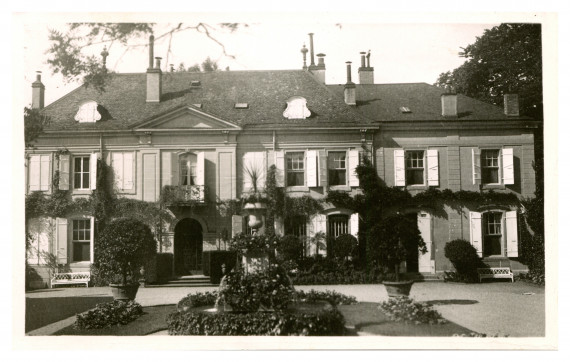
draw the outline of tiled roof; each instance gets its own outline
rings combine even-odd
[[[311,74],[301,70],[280,70],[276,71],[225,71],[205,73],[177,72],[163,74],[162,98],[160,103],[146,103],[146,73],[128,74],[114,74],[104,93],[99,93],[93,88],[80,87],[46,107],[43,112],[51,117],[51,130],[101,130],[128,129],[141,122],[186,105],[202,104],[201,111],[243,127],[270,127],[275,126],[310,127],[351,126],[372,125],[371,121],[344,103],[343,98],[334,93],[327,87],[317,82]],[[80,105],[87,101],[95,101],[103,107],[108,119],[92,123],[77,123],[74,118]],[[307,99],[307,105],[313,115],[307,119],[286,119],[283,115],[287,100],[293,96],[300,96]],[[248,103],[248,109],[235,109],[235,103]],[[191,81],[200,81],[200,87],[191,87]]]
[[[424,83],[406,83],[404,84],[386,84],[356,85],[356,109],[365,116],[376,121],[445,121],[450,119],[442,116],[441,95],[446,92],[441,88]],[[525,117],[507,117],[504,113],[502,108],[463,95],[457,94],[457,104],[458,120],[496,120],[519,119],[529,119]],[[340,96],[344,93],[344,85],[328,85],[329,88]],[[401,107],[408,107],[411,112],[402,112]]]

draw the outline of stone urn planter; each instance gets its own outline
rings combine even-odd
[[[269,256],[267,252],[261,251],[252,251],[244,250],[242,254],[242,264],[246,273],[253,273],[265,270],[269,267]]]
[[[247,212],[249,216],[248,226],[252,229],[257,230],[263,225],[262,218],[262,214],[266,207],[265,203],[257,202],[251,202],[245,204],[243,208]]]
[[[384,281],[383,283],[385,287],[389,297],[405,297],[409,296],[411,288],[414,282],[413,280],[408,280],[404,281]]]
[[[139,286],[138,282],[135,284],[110,284],[114,300],[134,300],[136,296]]]

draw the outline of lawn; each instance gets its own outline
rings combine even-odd
[[[374,335],[395,336],[452,336],[456,334],[464,334],[469,335],[472,331],[451,322],[440,325],[423,325],[407,324],[400,322],[392,322],[378,308],[379,303],[368,303],[363,302],[352,305],[343,305],[338,307],[339,311],[344,315],[347,326],[353,326],[356,331]],[[127,325],[121,325],[95,330],[75,330],[72,325],[55,333],[55,335],[93,335],[106,336],[110,335],[119,336],[141,336],[151,334],[167,328],[166,319],[167,315],[177,310],[175,305],[164,305],[166,306],[147,307],[143,308],[145,314]]]

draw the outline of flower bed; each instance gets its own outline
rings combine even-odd
[[[296,292],[297,300],[308,302],[306,303],[312,303],[323,300],[329,302],[332,306],[357,304],[356,298],[352,296],[347,296],[338,292],[329,290],[321,291],[310,290],[309,292],[305,292],[300,290]]]
[[[416,302],[412,299],[407,297],[396,297],[388,299],[389,300],[380,304],[379,309],[388,316],[391,320],[399,322],[421,324],[442,324],[447,321],[442,317],[440,313],[433,309],[433,307],[427,303],[422,303]]]
[[[98,329],[120,324],[126,324],[136,319],[143,314],[143,311],[141,305],[133,301],[122,301],[116,300],[111,302],[97,304],[95,309],[77,315],[74,327],[76,329]]]

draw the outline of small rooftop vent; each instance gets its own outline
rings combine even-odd
[[[235,103],[234,108],[237,109],[247,109],[249,108],[249,104],[247,103]]]
[[[401,106],[399,109],[401,113],[412,113],[409,107]]]
[[[198,104],[193,104],[194,107],[198,108],[202,108],[202,104],[200,103],[196,103]]]
[[[191,87],[200,87],[201,85],[201,81],[197,80],[193,80],[195,81],[191,81]]]

